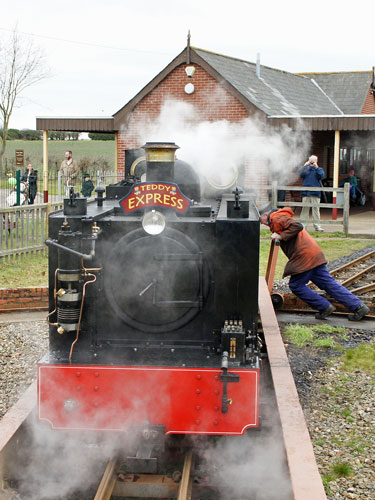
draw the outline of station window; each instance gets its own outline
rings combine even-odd
[[[339,165],[339,173],[341,174],[345,174],[348,170],[349,165],[348,164],[348,149],[346,148],[340,148]]]

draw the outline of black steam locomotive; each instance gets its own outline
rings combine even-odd
[[[49,280],[50,324],[49,353],[38,365],[38,418],[49,422],[53,429],[82,429],[131,432],[135,428],[146,426],[164,434],[243,434],[246,429],[259,426],[259,349],[257,332],[259,247],[259,216],[253,200],[237,190],[202,202],[198,176],[188,164],[175,159],[176,144],[172,143],[146,143],[145,182],[131,172],[124,180],[106,188],[96,187],[96,202],[89,202],[72,192],[64,201],[64,209],[51,214],[49,220]]]

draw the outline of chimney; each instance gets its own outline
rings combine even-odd
[[[146,180],[149,182],[174,182],[174,173],[175,151],[180,148],[175,143],[167,142],[148,142],[142,147],[146,152]]]
[[[260,77],[260,53],[257,53],[256,68],[256,75],[259,79]]]

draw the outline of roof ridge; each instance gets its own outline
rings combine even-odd
[[[372,70],[365,70],[361,71],[340,71],[332,72],[334,71],[328,72],[317,72],[319,71],[311,72],[301,72],[295,74],[297,75],[322,75],[341,74],[366,74],[366,73],[371,74],[372,72]]]
[[[224,57],[224,58],[233,60],[245,63],[252,65],[256,68],[256,63],[242,59],[222,54],[197,47],[191,47],[191,49],[200,51],[217,56]],[[302,77],[303,73],[299,74],[290,72],[285,70],[264,65],[265,64],[260,64],[261,67],[264,68],[275,71],[294,76]]]

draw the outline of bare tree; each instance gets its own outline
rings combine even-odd
[[[30,40],[23,37],[14,29],[10,37],[6,40],[0,43],[0,128],[2,128],[2,136],[0,139],[0,173],[2,170],[2,161],[5,151],[10,118],[14,109],[17,100],[20,95],[25,89],[42,80],[48,76],[48,71],[45,67],[44,56],[40,48],[36,47]]]

